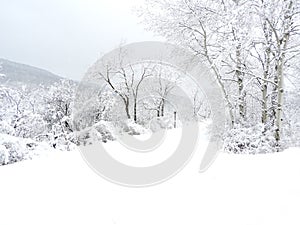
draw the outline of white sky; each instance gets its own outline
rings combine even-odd
[[[139,20],[132,11],[133,7],[142,4],[143,0],[0,0],[0,57],[19,62],[43,68],[59,75],[79,80],[83,75],[91,64],[95,62],[102,54],[115,48],[122,42],[130,43],[136,41],[159,40],[153,34],[144,30],[143,25],[139,24]]]

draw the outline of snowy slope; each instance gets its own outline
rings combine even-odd
[[[9,85],[13,85],[17,83],[25,84],[30,85],[38,85],[42,84],[47,86],[59,81],[59,80],[63,78],[43,69],[15,62],[0,58],[0,81]]]
[[[300,205],[300,149],[290,149],[281,153],[266,155],[230,155],[221,153],[210,169],[204,173],[198,173],[200,161],[206,142],[202,139],[199,150],[184,170],[167,182],[157,186],[139,189],[122,187],[108,182],[97,176],[85,163],[77,151],[69,152],[56,152],[38,159],[1,167],[0,171],[1,183],[0,187],[1,197],[0,209],[1,217],[0,224],[6,225],[27,224],[33,225],[48,224],[65,224],[110,225],[116,224],[123,225],[159,225],[176,224],[197,225],[201,224],[210,225],[280,225],[284,224],[293,225],[300,225],[300,219],[299,211]],[[108,145],[112,145],[111,141]]]

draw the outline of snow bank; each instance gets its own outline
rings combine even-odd
[[[53,152],[46,157],[30,162],[26,161],[6,166],[0,168],[1,186],[0,184],[1,200],[0,208],[1,216],[1,224],[9,225],[22,224],[34,225],[38,224],[53,225],[75,224],[102,225],[164,225],[168,224],[179,225],[185,224],[192,225],[204,224],[209,225],[280,225],[284,224],[293,225],[300,225],[299,211],[300,203],[300,183],[299,179],[300,171],[300,148],[289,149],[283,152],[271,154],[250,155],[220,154],[213,165],[204,173],[198,173],[200,161],[206,146],[206,138],[200,139],[199,148],[189,164],[176,176],[170,180],[160,185],[143,189],[129,188],[118,186],[107,181],[96,175],[85,163],[78,151],[68,152]],[[109,142],[104,145],[113,145],[115,142]]]
[[[13,164],[11,163],[19,162],[25,160],[31,159],[36,156],[38,156],[43,153],[47,151],[53,151],[54,149],[49,146],[50,145],[45,142],[37,142],[31,139],[27,138],[22,138],[0,133],[0,165]]]

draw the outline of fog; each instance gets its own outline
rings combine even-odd
[[[116,47],[122,42],[128,43],[137,41],[158,40],[152,33],[145,31],[140,23],[139,19],[133,12],[133,8],[141,5],[143,0],[32,0],[2,0],[0,4],[0,27],[1,31],[0,40],[0,57],[19,62],[46,69],[56,74],[73,79],[80,80],[83,75],[91,64],[97,60],[102,54]]]

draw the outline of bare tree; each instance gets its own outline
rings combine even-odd
[[[171,92],[178,84],[180,76],[179,74],[169,74],[170,77],[166,79],[163,78],[163,71],[161,67],[160,69],[157,76],[158,82],[158,88],[155,90],[154,91],[158,95],[160,99],[158,107],[159,109],[159,116],[163,117],[164,116],[165,106],[166,101],[168,97],[168,96]]]
[[[149,63],[134,64],[126,65],[122,65],[122,59],[119,59],[119,69],[115,70],[112,66],[106,65],[106,69],[105,73],[97,72],[97,73],[105,82],[108,86],[116,95],[120,97],[120,98],[124,104],[124,106],[127,118],[131,119],[132,117],[131,111],[133,114],[133,120],[137,123],[137,111],[140,89],[142,83],[146,79],[152,76],[153,71],[154,67]],[[129,109],[132,105],[132,110]],[[121,57],[126,57],[125,55]]]

